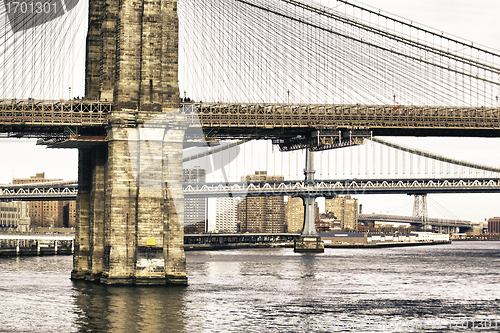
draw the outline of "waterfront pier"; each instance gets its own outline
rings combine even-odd
[[[75,245],[74,235],[70,234],[66,235],[62,234],[0,234],[0,256],[12,256],[35,255],[40,255],[73,254]]]

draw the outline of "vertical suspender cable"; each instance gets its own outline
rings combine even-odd
[[[406,156],[407,156],[405,152],[402,152],[402,174],[405,175],[406,175]]]
[[[391,172],[391,160],[390,156],[391,148],[387,146],[386,148],[387,152],[387,174],[390,178]]]
[[[280,157],[281,165],[281,174],[284,175],[283,164],[283,154],[284,156],[283,152],[279,151],[278,153]],[[289,172],[288,175],[289,177]]]
[[[352,150],[351,148],[349,152],[350,154],[350,168],[349,172],[350,178],[353,178],[354,174],[353,176],[353,155],[354,155]]]
[[[330,160],[331,156],[330,151],[328,151],[326,152],[327,156],[327,178],[330,179],[331,179],[330,172]]]
[[[241,176],[243,176],[245,175],[246,165],[246,153],[247,143],[245,143],[244,145],[243,143],[241,150],[243,154],[243,174],[238,177],[238,174],[236,181],[240,181]]]
[[[380,161],[379,165],[380,169],[379,173],[382,178],[383,168],[383,159],[384,161],[383,154],[383,149],[384,149],[383,145],[379,145],[380,153],[379,159]]]
[[[413,154],[410,153],[409,156],[410,154],[410,172],[409,174],[411,178],[413,174]]]
[[[335,178],[337,178],[338,166],[338,151],[339,150],[335,149],[334,154],[334,162],[335,174]]]
[[[342,157],[343,165],[342,167],[343,171],[343,175],[345,179],[346,172],[345,163],[346,163],[345,159],[346,161],[346,148],[345,148],[341,151],[343,151],[343,159]]]
[[[298,151],[296,151],[296,177],[297,180],[300,179],[299,176],[299,165],[298,158],[299,160],[298,154],[299,156]]]
[[[417,163],[417,171],[418,175],[420,175],[421,167],[422,158],[419,156],[416,157]]]
[[[399,156],[399,152],[396,148],[394,151],[395,155],[395,175],[399,175],[399,170],[398,166],[399,162],[398,160]]]
[[[360,177],[361,171],[361,152],[362,146],[358,146],[356,147],[358,152],[357,163],[357,171],[358,177]]]
[[[372,162],[371,166],[372,164],[373,175],[377,174],[376,173],[375,167],[376,163],[375,161],[376,155],[375,150],[375,146],[372,142],[371,147],[372,145]]]
[[[263,141],[265,142],[266,148],[266,169],[264,170],[269,170],[269,163],[268,165],[269,159],[269,144],[268,140]]]

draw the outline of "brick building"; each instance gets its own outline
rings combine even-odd
[[[237,198],[231,197],[216,198],[216,207],[215,228],[215,232],[228,233],[233,233],[237,232],[237,205],[238,203]]]
[[[488,219],[488,233],[499,233],[500,235],[500,217],[495,217]]]
[[[29,210],[32,227],[75,227],[76,217],[76,200],[71,200],[69,201],[34,201],[30,202],[30,208]],[[45,178],[45,173],[43,172],[29,178],[21,179],[13,179],[13,184],[22,184],[39,183],[59,181],[63,179],[51,179]]]
[[[325,199],[325,211],[327,214],[331,212],[340,222],[341,229],[347,231],[353,231],[357,230],[358,218],[358,200],[349,196],[341,196],[331,199]]]
[[[299,197],[288,197],[288,200],[285,205],[286,209],[286,217],[287,233],[301,233],[303,228],[304,222],[304,208],[303,199]],[[315,221],[319,221],[319,207],[317,202],[315,202]]]
[[[237,209],[237,215],[239,230],[240,232],[261,233],[282,233],[286,232],[285,209],[284,197],[280,196],[274,196],[272,197],[247,197],[238,204]],[[284,180],[284,176],[268,176],[266,171],[257,171],[255,174],[242,177],[242,182],[253,182],[280,181]]]

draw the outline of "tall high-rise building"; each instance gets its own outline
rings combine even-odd
[[[34,201],[30,202],[30,213],[31,225],[34,227],[75,227],[76,215],[76,200],[71,200],[69,201]],[[60,181],[63,179],[51,179],[45,178],[45,173],[43,172],[29,178],[21,179],[13,179],[13,184],[24,184]],[[63,213],[66,206],[67,214]]]
[[[303,228],[304,220],[304,207],[302,198],[298,197],[288,197],[288,200],[286,204],[286,215],[287,233],[301,233]]]
[[[206,198],[184,198],[184,229],[185,233],[202,233],[206,232],[207,216],[207,211]],[[206,169],[194,168],[192,169],[183,169],[183,183],[206,183]]]
[[[304,208],[303,199],[299,197],[288,197],[288,200],[285,205],[286,209],[286,217],[287,233],[301,233],[303,228],[304,222]],[[317,202],[315,202],[314,209],[315,217],[315,221],[319,221],[319,207]]]
[[[280,196],[273,196],[271,197],[247,197],[238,204],[237,213],[240,232],[263,233],[282,233],[286,232],[285,212],[284,197]],[[268,176],[266,171],[258,171],[253,175],[249,175],[242,177],[242,181],[251,182],[280,181],[284,180],[284,176]]]
[[[215,228],[215,232],[228,233],[233,233],[237,232],[237,209],[238,199],[234,197],[222,197],[216,199],[216,207]]]
[[[494,217],[489,219],[488,220],[488,233],[500,233],[500,217]]]
[[[62,215],[63,227],[67,227],[74,228],[76,225],[76,202],[77,201],[74,200],[70,201],[66,201],[62,202],[62,205],[60,205],[60,211],[62,211]]]
[[[358,200],[349,196],[341,196],[331,199],[325,199],[325,212],[327,213],[331,212],[340,221],[342,230],[357,230],[358,218]]]

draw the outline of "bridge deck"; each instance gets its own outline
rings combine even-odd
[[[229,195],[234,196],[292,196],[309,195],[329,198],[340,195],[383,194],[454,193],[500,193],[500,178],[449,178],[447,179],[392,179],[382,180],[371,179],[361,180],[357,179],[347,180],[319,180],[313,185],[307,184],[303,181],[284,181],[253,183],[183,183],[184,197],[189,198],[225,197]],[[69,182],[59,182],[61,183],[48,184],[36,183],[27,185],[23,184],[17,185],[0,185],[0,200],[24,200],[28,201],[47,200],[75,200],[78,193],[78,184]]]
[[[259,138],[277,138],[306,133],[319,129],[369,129],[376,135],[395,135],[500,136],[500,108],[470,107],[390,106],[350,105],[312,105],[197,103],[195,104],[182,104],[181,112],[185,117],[188,126],[192,127],[201,126],[209,131],[211,136],[222,138],[250,137]],[[38,135],[64,133],[67,127],[79,128],[82,134],[97,133],[102,134],[108,122],[108,116],[112,109],[112,103],[82,100],[70,101],[10,101],[0,101],[0,133],[15,133],[27,135]]]

